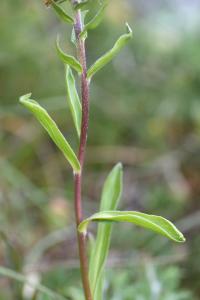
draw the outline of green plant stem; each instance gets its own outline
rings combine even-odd
[[[77,46],[78,58],[82,66],[81,83],[82,110],[82,116],[81,131],[78,157],[81,167],[81,171],[74,176],[75,194],[75,209],[77,229],[83,219],[82,200],[82,175],[84,163],[86,145],[87,141],[87,137],[89,117],[89,83],[87,79],[86,52],[85,54],[85,41],[79,36],[82,30],[82,26],[81,15],[80,11],[77,11],[76,15],[76,19],[74,27],[75,32],[77,41]],[[77,232],[78,242],[79,247],[79,251],[80,265],[83,287],[86,300],[92,300],[92,296],[90,286],[88,274],[88,266],[86,246],[86,239],[84,234]]]

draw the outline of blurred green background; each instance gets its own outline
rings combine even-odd
[[[84,204],[85,216],[97,211],[103,182],[109,171],[116,162],[121,161],[124,166],[124,191],[120,205],[121,209],[143,211],[164,216],[175,222],[185,235],[188,241],[184,244],[178,245],[144,230],[126,224],[114,226],[111,250],[107,266],[105,291],[107,300],[187,300],[200,299],[200,238],[199,234],[200,222],[200,134],[200,18],[199,14],[200,4],[198,0],[150,0],[110,0],[103,23],[98,29],[90,33],[87,41],[88,57],[88,65],[113,45],[117,37],[124,32],[124,24],[127,20],[133,29],[133,40],[114,60],[96,76],[91,88],[91,100],[90,125],[84,183]],[[0,7],[0,208],[0,265],[24,274],[33,284],[39,282],[71,299],[81,300],[80,279],[74,223],[72,176],[69,166],[34,119],[18,102],[19,96],[33,91],[33,97],[50,112],[74,147],[77,148],[77,141],[70,114],[67,107],[63,65],[56,56],[55,45],[56,34],[60,33],[63,46],[69,52],[75,51],[70,43],[70,27],[61,24],[51,9],[46,9],[41,0],[1,0]],[[41,294],[35,294],[34,290],[0,275],[0,299],[22,300],[27,299],[48,300]],[[94,1],[92,10],[96,11],[98,1]]]

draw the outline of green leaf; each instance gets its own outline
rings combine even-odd
[[[106,210],[114,210],[118,204],[122,191],[122,177],[123,173],[122,168],[122,164],[120,163],[116,164],[109,174],[104,184],[102,194],[100,205],[100,209],[101,211]]]
[[[110,222],[129,222],[139,226],[142,227],[149,229],[166,237],[176,242],[182,242],[186,241],[182,233],[169,221],[162,217],[153,215],[149,215],[147,214],[134,211],[103,211],[105,212],[101,212],[97,213],[86,219],[79,225],[79,231],[83,233],[87,231],[88,224],[93,221]]]
[[[95,299],[101,296],[97,297],[97,294],[101,294],[102,288],[102,275],[107,257],[110,244],[110,240],[112,227],[111,223],[101,223],[98,225],[97,236],[90,260],[89,271],[89,275],[94,298]],[[122,178],[123,172],[121,163],[118,163],[112,170],[108,176],[104,184],[101,200],[100,207],[100,211],[109,210],[116,210],[122,191]]]
[[[66,298],[62,296],[48,288],[40,284],[36,285],[31,283],[25,276],[20,273],[14,271],[10,269],[0,266],[0,275],[6,277],[16,280],[22,283],[28,283],[30,286],[34,286],[32,287],[39,292],[40,292],[52,298],[50,299],[59,300],[66,300]]]
[[[59,38],[57,38],[56,46],[57,52],[61,60],[62,61],[67,65],[68,65],[74,69],[79,73],[83,72],[82,71],[82,67],[78,60],[74,57],[63,52],[59,45]]]
[[[85,19],[89,11],[90,10],[83,10],[82,12],[81,10],[81,14],[82,24],[86,23],[85,22]]]
[[[78,3],[74,6],[75,10],[81,9],[81,10],[85,8],[88,4],[89,1],[88,0],[84,0],[82,1],[79,3]]]
[[[62,20],[68,23],[73,24],[74,24],[74,22],[73,18],[66,13],[62,7],[61,8],[58,4],[57,5],[55,1],[51,0],[51,4],[54,9],[60,18]]]
[[[132,31],[128,24],[126,24],[128,32],[120,37],[115,44],[112,49],[105,54],[100,58],[92,65],[88,71],[87,77],[90,79],[93,75],[97,72],[112,60],[119,52],[128,42],[131,39],[132,35]]]
[[[92,30],[96,28],[101,22],[103,18],[105,9],[106,9],[108,3],[107,2],[103,4],[97,13],[84,27],[83,31],[82,31],[80,36],[83,37],[86,35],[88,30]]]
[[[72,167],[75,173],[80,171],[80,165],[78,160],[70,145],[68,143],[63,135],[60,131],[56,124],[49,115],[45,109],[40,106],[37,102],[31,99],[30,100],[31,94],[28,94],[21,97],[20,98],[20,103],[21,103],[30,111],[31,111],[41,124],[48,133],[51,138],[64,155]]]
[[[66,81],[67,93],[68,97],[67,97],[70,109],[76,129],[78,134],[78,137],[80,137],[81,124],[82,114],[82,110],[80,101],[79,96],[76,89],[75,80],[71,69],[68,65],[66,68]]]

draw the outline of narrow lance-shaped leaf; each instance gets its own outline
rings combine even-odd
[[[52,1],[49,1],[59,17],[60,17],[60,19],[68,23],[73,24],[74,22],[73,18],[66,13],[62,7],[58,5],[55,1],[51,0]]]
[[[101,212],[97,213],[86,219],[79,225],[79,231],[84,233],[88,230],[87,229],[89,223],[94,221],[101,222],[129,222],[139,226],[142,227],[149,229],[166,237],[176,242],[184,242],[185,240],[184,236],[183,235],[171,222],[164,218],[159,216],[151,215],[134,211],[103,211],[105,212]]]
[[[59,42],[59,36],[57,39],[56,46],[57,52],[61,60],[62,61],[67,65],[68,65],[74,69],[79,73],[83,72],[82,71],[82,67],[78,60],[74,57],[65,53],[65,51],[64,53],[60,47]]]
[[[101,293],[102,287],[102,275],[107,257],[110,244],[110,240],[112,227],[112,223],[99,223],[97,232],[97,236],[90,260],[89,270],[89,274],[91,285],[92,290],[94,295],[94,299],[101,299],[102,291]],[[101,211],[109,210],[113,210],[117,209],[117,207],[122,191],[122,166],[119,162],[112,170],[108,176],[104,184],[101,200],[100,207]]]
[[[66,78],[67,96],[68,96],[67,98],[72,116],[74,123],[78,136],[79,138],[80,136],[81,120],[82,116],[82,112],[81,105],[80,101],[79,96],[76,89],[75,80],[71,69],[68,65],[66,68]]]
[[[89,79],[97,72],[112,60],[119,52],[128,42],[131,38],[132,36],[132,31],[128,24],[126,24],[127,30],[128,32],[120,37],[115,44],[111,50],[110,50],[96,61],[89,69],[87,75]]]
[[[96,28],[101,22],[103,18],[105,9],[106,9],[108,3],[106,2],[104,3],[103,3],[96,15],[85,25],[83,31],[81,33],[81,37],[87,36],[86,35],[88,30],[92,30]]]
[[[38,120],[44,128],[48,133],[51,138],[64,155],[72,167],[75,173],[80,171],[80,165],[78,160],[74,152],[69,144],[59,129],[56,124],[49,115],[45,109],[40,106],[37,102],[31,99],[30,100],[31,94],[28,94],[21,97],[20,96],[20,101],[25,107],[29,109]]]

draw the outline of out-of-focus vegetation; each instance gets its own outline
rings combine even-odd
[[[200,183],[200,162],[199,158],[200,144],[200,68],[199,57],[200,49],[199,28],[200,22],[198,1],[163,1],[111,0],[104,21],[96,31],[90,33],[87,46],[89,55],[88,64],[110,47],[124,29],[120,24],[128,20],[134,30],[134,38],[128,47],[107,67],[97,75],[95,83],[92,87],[91,98],[90,126],[84,189],[84,209],[87,216],[96,211],[103,180],[115,162],[122,161],[125,166],[124,192],[121,203],[123,209],[138,210],[162,215],[174,221],[187,237],[186,245],[176,245],[151,233],[125,225],[115,225],[113,233],[112,249],[108,265],[106,292],[110,300],[148,300],[199,299],[200,295],[199,279],[200,275],[200,240],[198,234],[200,223],[199,187]],[[76,147],[77,143],[75,136],[70,114],[67,110],[64,81],[64,70],[56,55],[55,46],[55,37],[58,32],[62,31],[62,44],[67,50],[73,51],[67,41],[71,34],[56,18],[50,9],[46,9],[41,1],[9,0],[1,0],[0,9],[0,125],[0,208],[0,264],[25,275],[32,283],[39,282],[64,295],[71,295],[71,299],[81,299],[76,240],[74,225],[72,179],[67,165],[62,157],[36,122],[18,105],[18,96],[32,91],[36,99],[49,110],[64,132]],[[25,286],[0,275],[0,299],[22,299],[22,291],[28,300],[33,292]],[[46,299],[39,294],[37,299]]]

